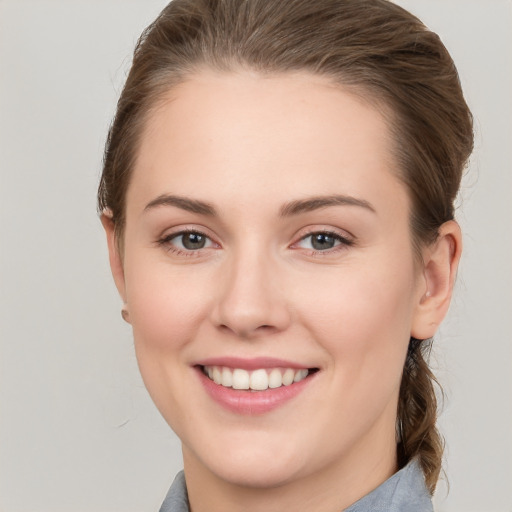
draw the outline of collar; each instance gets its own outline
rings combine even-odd
[[[430,494],[426,487],[423,472],[417,459],[413,459],[403,468],[396,473],[374,490],[356,502],[344,511],[346,512],[433,512],[433,508]]]
[[[344,512],[409,512],[413,510],[417,512],[433,512],[431,498],[425,484],[423,473],[418,461],[414,459],[378,487],[349,507]],[[177,475],[161,507],[159,512],[190,512],[184,473],[180,471]]]

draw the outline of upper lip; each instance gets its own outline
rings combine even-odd
[[[276,367],[297,369],[308,369],[313,367],[295,362],[277,358],[269,357],[243,358],[228,356],[226,357],[217,357],[207,358],[196,362],[193,366],[219,366],[231,368],[244,369],[248,371],[267,368],[276,368]]]

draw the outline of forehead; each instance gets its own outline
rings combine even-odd
[[[148,118],[143,133],[132,180],[137,185],[129,187],[127,203],[149,200],[162,193],[179,193],[185,195],[217,195],[220,201],[239,198],[245,202],[258,201],[262,204],[271,196],[304,196],[306,192],[311,195],[337,192],[356,195],[362,192],[378,195],[385,181],[393,182],[393,186],[400,186],[393,170],[390,134],[385,117],[373,106],[322,77],[303,73],[266,76],[246,71],[226,74],[205,71],[195,75],[171,90]]]

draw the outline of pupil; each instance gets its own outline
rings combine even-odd
[[[183,236],[182,241],[183,245],[186,249],[193,250],[200,249],[204,247],[205,243],[205,236],[195,233],[189,233]]]
[[[332,236],[325,234],[320,233],[313,236],[312,241],[312,245],[315,250],[323,250],[332,248],[335,244],[335,240]]]

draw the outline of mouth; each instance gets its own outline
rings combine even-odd
[[[318,368],[290,368],[285,367],[259,368],[252,370],[216,365],[199,365],[199,368],[206,377],[217,385],[235,390],[260,392],[289,386],[299,383],[318,371]]]
[[[242,358],[227,356],[210,358],[196,362],[193,366],[201,384],[209,397],[216,403],[232,413],[246,415],[262,415],[284,406],[288,403],[296,400],[305,394],[312,395],[306,391],[315,389],[316,374],[320,373],[320,367],[307,367],[299,363],[270,357]]]

